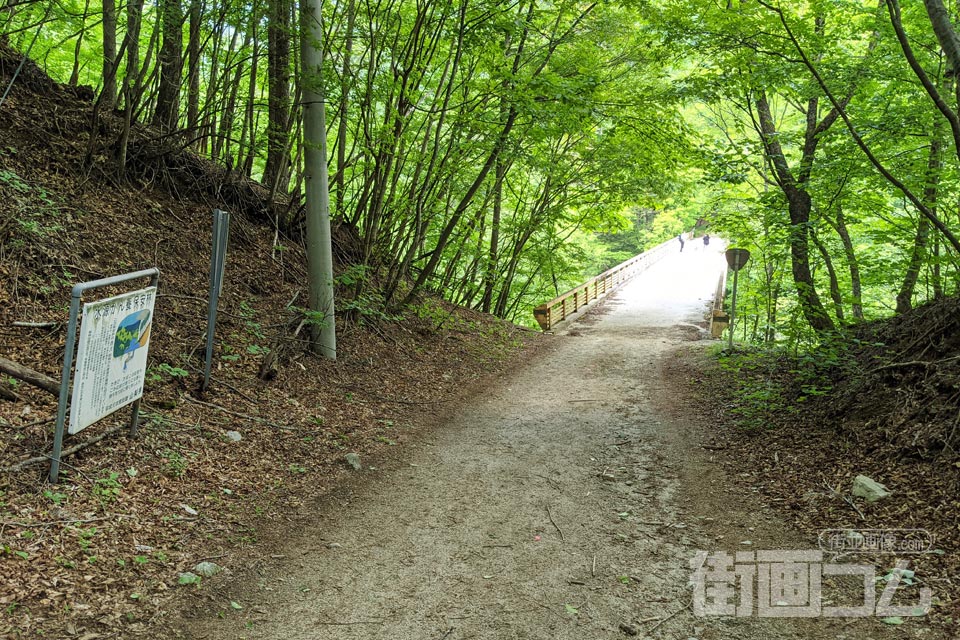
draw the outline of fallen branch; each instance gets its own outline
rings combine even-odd
[[[59,322],[41,322],[19,321],[15,321],[10,324],[15,327],[34,328],[50,328],[58,326]]]
[[[845,502],[858,514],[861,520],[867,520],[862,512],[850,498],[848,498],[831,486],[825,481],[823,481],[823,485],[827,488],[834,497],[839,497]]]
[[[31,528],[44,527],[62,524],[68,525],[73,524],[82,524],[110,520],[114,519],[133,518],[134,516],[122,514],[115,514],[110,516],[90,518],[88,519],[71,519],[51,521],[44,521],[35,523],[31,523],[15,521],[10,521],[0,522],[0,526],[16,526],[26,528]]]
[[[189,395],[183,396],[189,401],[199,405],[208,407],[239,418],[246,420],[260,423],[277,428],[285,430],[292,430],[293,428],[289,426],[271,422],[265,419],[255,416],[244,414],[227,409],[219,405],[199,400]]]
[[[655,625],[645,632],[647,635],[651,635],[655,630],[680,613],[692,606],[692,600],[687,602],[684,606],[674,612],[661,620]]]
[[[561,541],[565,541],[563,532],[557,524],[554,519],[550,510],[549,505],[546,509],[549,518],[551,522],[558,532],[560,536]]]
[[[102,440],[110,435],[128,427],[130,425],[122,424],[112,428],[105,432],[88,440],[78,444],[61,452],[61,459],[73,454],[85,448]],[[51,453],[24,460],[14,465],[0,470],[0,472],[8,473],[19,471],[25,468],[42,462],[46,462],[52,459]]]
[[[4,384],[0,384],[0,399],[8,401],[15,402],[19,400],[19,396],[14,392],[6,387]]]
[[[391,399],[380,396],[374,396],[375,400],[365,400],[354,398],[349,399],[353,402],[365,404],[370,404],[387,403],[407,405],[423,405],[442,404],[450,401],[448,399],[444,399],[432,401],[413,401],[398,399]]]
[[[913,367],[914,366],[921,366],[926,368],[943,363],[955,360],[960,359],[960,356],[954,356],[933,361],[919,361],[919,360],[899,362],[892,363],[875,368],[870,371],[870,373],[874,373],[880,371],[892,369]]]
[[[59,397],[61,383],[44,374],[14,362],[5,358],[0,358],[0,372],[11,376],[17,379],[44,390],[55,396]]]

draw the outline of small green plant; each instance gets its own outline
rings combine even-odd
[[[146,383],[150,384],[162,382],[167,377],[178,379],[183,379],[189,377],[189,372],[183,368],[175,367],[165,362],[153,367],[149,367],[146,373],[145,379]]]
[[[136,555],[133,559],[134,564],[140,566],[145,565],[149,563],[149,557],[145,555]]]
[[[307,473],[307,469],[303,465],[295,464],[288,464],[288,470],[292,473],[298,474],[302,474]]]
[[[183,476],[187,468],[189,463],[186,457],[179,452],[173,449],[165,449],[162,454],[164,461],[162,465],[162,472],[166,475],[173,478],[179,478]]]
[[[89,549],[92,543],[92,539],[97,533],[97,527],[91,527],[88,529],[82,529],[79,533],[78,542],[81,548],[85,550]]]
[[[184,573],[179,576],[178,581],[178,585],[190,585],[190,584],[198,586],[200,585],[202,580],[201,576],[191,573]]]
[[[43,492],[43,496],[48,499],[55,504],[58,505],[62,504],[67,499],[67,495],[63,493],[53,491],[49,489],[45,489]]]
[[[114,501],[120,494],[122,490],[122,485],[119,481],[120,475],[118,472],[108,471],[105,476],[97,479],[94,483],[92,490],[93,495],[99,499],[101,503],[106,504]]]

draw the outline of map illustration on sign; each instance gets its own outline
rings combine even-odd
[[[147,310],[141,310],[126,317],[121,321],[115,335],[113,351],[114,358],[124,356],[124,371],[133,357],[133,353],[138,349],[146,346],[149,339],[151,322],[151,312]]]
[[[147,364],[147,355],[152,326],[156,287],[141,290],[85,304],[80,331],[68,432],[73,434],[141,397]]]

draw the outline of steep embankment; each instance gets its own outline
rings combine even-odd
[[[828,529],[886,530],[899,538],[923,542],[924,553],[886,553],[861,556],[878,563],[879,571],[889,571],[898,559],[909,561],[923,585],[932,587],[937,600],[931,618],[956,628],[960,606],[960,558],[956,553],[960,543],[960,427],[960,299],[949,298],[922,306],[904,315],[861,326],[845,346],[823,347],[818,353],[798,359],[762,353],[747,353],[718,361],[692,353],[671,365],[666,374],[689,387],[702,398],[704,419],[718,427],[714,442],[708,443],[735,476],[796,522],[800,529],[814,536]],[[862,474],[886,485],[892,496],[871,504],[851,494],[853,479]]]
[[[77,282],[153,266],[162,269],[139,440],[115,434],[67,459],[59,486],[45,485],[45,463],[9,472],[18,462],[50,451],[54,395],[3,376],[0,385],[16,400],[0,400],[0,513],[0,635],[7,637],[121,637],[143,626],[164,607],[181,574],[205,558],[227,563],[238,549],[257,540],[266,526],[282,526],[303,503],[329,491],[347,469],[342,456],[355,451],[365,463],[414,435],[478,381],[503,369],[533,333],[427,298],[398,318],[388,318],[364,300],[355,301],[353,319],[340,322],[338,364],[314,358],[304,351],[301,306],[306,296],[303,252],[298,241],[276,235],[268,222],[289,203],[268,201],[260,185],[214,167],[145,128],[134,128],[123,173],[115,162],[121,116],[105,112],[94,127],[90,91],[56,85],[28,60],[0,110],[0,356],[58,378],[62,364],[69,288]],[[217,206],[234,212],[211,390],[198,393],[198,373],[202,364],[210,238],[210,210]],[[0,48],[0,83],[5,88],[21,62],[17,53]],[[348,269],[353,239],[343,228],[336,233],[339,272]],[[128,418],[123,411],[80,434],[69,445],[97,435]],[[264,382],[257,376],[267,356],[276,356],[277,372]],[[227,430],[240,432],[239,443],[226,438]]]

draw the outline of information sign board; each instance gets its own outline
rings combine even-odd
[[[147,354],[157,287],[147,288],[84,304],[76,363],[68,433],[74,434],[115,411],[139,399],[142,395],[147,363]]]

